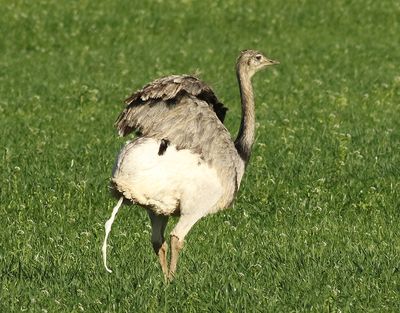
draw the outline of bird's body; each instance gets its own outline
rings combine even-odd
[[[152,225],[152,238],[153,248],[159,257],[161,266],[166,277],[172,279],[175,273],[179,251],[183,245],[183,239],[194,224],[202,217],[228,207],[232,202],[241,182],[254,138],[254,103],[250,79],[256,70],[276,62],[269,60],[256,51],[246,50],[239,57],[237,65],[238,78],[241,89],[243,117],[238,137],[234,142],[223,124],[226,109],[218,100],[211,88],[197,78],[187,75],[163,77],[147,85],[126,100],[127,106],[117,119],[116,125],[121,136],[136,130],[139,136],[135,140],[127,142],[118,155],[113,171],[111,187],[120,200],[114,209],[112,217],[106,224],[106,237],[103,247],[104,260],[106,268],[106,240],[116,213],[123,199],[136,203],[147,209]],[[179,221],[171,233],[171,262],[169,270],[166,258],[166,244],[164,238],[164,231],[170,215],[180,215]]]
[[[140,138],[126,144],[119,154],[113,174],[112,183],[114,188],[120,192],[125,198],[148,208],[158,215],[185,215],[190,214],[194,205],[206,197],[212,196],[212,205],[202,209],[207,210],[201,214],[205,215],[223,208],[226,197],[222,184],[216,169],[203,160],[200,155],[186,149],[178,150],[171,144],[161,156],[158,152],[162,141],[151,138]]]
[[[164,100],[161,95],[154,95],[145,88],[139,92],[143,97],[134,99],[138,102],[131,103],[121,115],[117,124],[122,134],[133,127],[139,130],[141,135],[138,139],[127,144],[119,154],[112,177],[113,187],[127,198],[146,206],[148,201],[157,201],[163,203],[174,199],[174,207],[170,207],[164,212],[157,204],[150,207],[158,214],[168,215],[172,212],[184,212],[183,203],[187,203],[185,193],[188,199],[193,196],[194,185],[211,188],[210,192],[219,194],[218,201],[209,209],[210,213],[229,205],[240,183],[244,168],[230,135],[217,114],[226,112],[221,103],[216,109],[205,100],[198,97],[202,89],[207,88],[208,98],[217,99],[209,87],[195,77],[185,75],[179,76],[175,75],[159,79],[148,86],[161,85],[157,82],[162,81],[162,88],[168,94],[173,90],[171,98]],[[191,85],[204,87],[188,91],[184,90],[182,86]],[[153,189],[155,185],[163,186],[158,192]],[[139,192],[147,188],[146,197]],[[132,120],[140,122],[131,125]],[[129,197],[127,194],[128,187],[131,192]],[[150,200],[143,202],[144,197]],[[180,87],[179,92],[174,91]],[[172,104],[167,102],[173,100]],[[166,146],[161,147],[164,142]]]

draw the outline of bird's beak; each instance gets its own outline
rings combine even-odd
[[[280,64],[280,62],[278,61],[266,58],[264,58],[262,66],[262,68],[264,68],[271,65]]]
[[[271,65],[280,64],[280,62],[276,60],[267,59],[268,64],[266,65]]]

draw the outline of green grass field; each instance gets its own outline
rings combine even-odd
[[[0,0],[0,158],[0,219],[3,225],[0,231],[0,312],[377,312],[400,312],[400,57],[400,3],[396,1],[328,1],[207,1],[10,1]],[[245,48],[259,49],[282,64],[254,77],[258,128],[254,152],[239,194],[232,208],[201,220],[189,234],[179,263],[177,279],[171,284],[165,284],[150,242],[150,227],[146,212],[138,207],[122,207],[109,240],[109,263],[114,273],[108,274],[103,267],[100,250],[104,234],[104,225],[115,202],[108,192],[108,183],[116,153],[126,139],[117,138],[113,124],[122,107],[122,100],[144,84],[162,75],[199,72],[200,77],[211,85],[229,109],[226,125],[235,136],[240,120],[239,92],[234,71],[235,58]]]

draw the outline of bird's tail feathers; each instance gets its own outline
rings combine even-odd
[[[102,252],[104,265],[106,270],[111,273],[112,272],[107,266],[107,241],[109,234],[111,230],[111,227],[114,221],[119,209],[123,202],[124,198],[122,195],[119,199],[118,203],[116,205],[113,209],[110,219],[107,220],[105,224],[105,236],[102,248]]]

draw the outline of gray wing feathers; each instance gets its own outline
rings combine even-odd
[[[229,133],[223,124],[223,118],[227,109],[218,100],[210,87],[195,77],[187,75],[175,75],[158,79],[144,87],[124,101],[128,105],[117,119],[116,125],[120,135],[124,136],[135,130],[143,136],[169,140],[179,149],[189,149],[202,155],[204,159],[208,161],[212,159],[213,146],[218,146],[222,144],[213,141],[226,140],[230,145],[232,141]]]
[[[136,128],[140,123],[135,123],[135,121],[131,113],[137,118],[141,117],[133,111],[139,111],[144,114],[144,110],[148,110],[149,108],[144,109],[143,105],[151,104],[155,106],[149,106],[153,110],[165,110],[170,109],[179,98],[183,96],[193,96],[208,103],[221,122],[223,122],[227,109],[219,101],[210,87],[195,77],[187,75],[175,75],[161,78],[145,86],[140,90],[125,100],[127,106],[117,119],[116,124],[120,135],[124,136]],[[171,107],[155,108],[161,102],[167,102]],[[136,124],[136,127],[132,125]]]
[[[159,99],[166,100],[173,99],[177,94],[179,90],[179,85],[174,83],[172,81],[168,84],[161,82],[154,84],[154,83],[144,88],[143,90],[124,101],[128,104],[138,100],[146,101],[150,99]]]
[[[138,130],[142,136],[155,138],[160,140],[167,139],[173,143],[179,149],[189,149],[202,155],[207,161],[211,159],[212,150],[211,146],[218,144],[216,141],[226,141],[231,142],[230,134],[222,123],[217,117],[214,112],[205,101],[200,100],[192,96],[184,96],[176,101],[171,109],[171,105],[164,101],[154,104],[150,102],[128,111],[125,118],[129,120],[128,127]]]
[[[209,93],[213,94],[212,89],[195,77],[187,75],[174,75],[172,76],[164,77],[156,80],[151,83],[147,85],[141,90],[135,93],[130,97],[125,100],[125,104],[130,104],[138,100],[146,101],[150,99],[158,99],[167,100],[175,98],[180,91],[184,91],[192,95],[197,96],[202,93]]]

